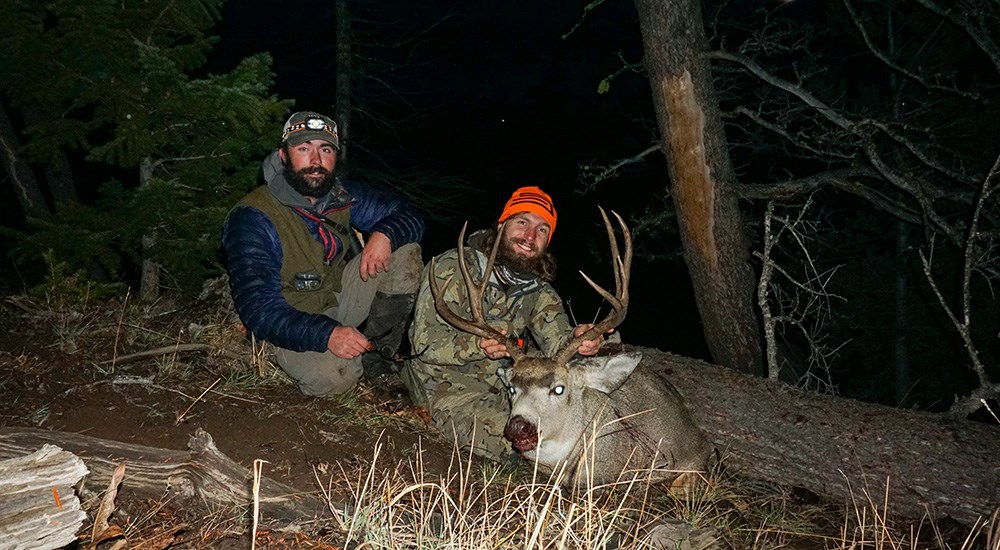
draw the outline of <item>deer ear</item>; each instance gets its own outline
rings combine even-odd
[[[586,358],[576,362],[570,366],[570,371],[583,376],[585,386],[605,393],[609,393],[615,390],[629,377],[641,360],[642,356],[640,352],[630,352],[607,356]]]

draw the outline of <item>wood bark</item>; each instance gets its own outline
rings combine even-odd
[[[45,185],[51,196],[56,212],[61,204],[68,202],[78,202],[78,195],[69,161],[64,150],[60,148],[54,148],[41,167],[44,175]],[[45,121],[44,109],[33,103],[23,106],[21,111],[27,126]]]
[[[252,473],[219,451],[208,433],[199,428],[190,439],[187,452],[131,444],[71,433],[13,427],[0,429],[0,459],[22,455],[48,444],[56,445],[80,457],[91,472],[84,482],[85,490],[97,494],[106,489],[115,469],[122,462],[126,462],[126,474],[119,492],[119,498],[129,496],[159,500],[171,494],[175,502],[183,502],[186,508],[208,512],[210,508],[228,507],[247,509],[253,504]],[[262,524],[276,525],[312,520],[330,512],[327,504],[311,493],[305,493],[264,477],[261,482],[259,495]]]
[[[149,227],[146,233],[141,238],[143,260],[141,264],[140,289],[140,299],[146,302],[152,302],[159,298],[160,292],[160,265],[152,259],[152,252],[156,242],[156,227]],[[139,189],[145,188],[152,183],[154,162],[152,158],[146,156],[140,164],[139,175]]]
[[[755,287],[737,196],[734,190],[735,180],[707,59],[702,54],[708,49],[698,1],[690,0],[635,0],[643,38],[644,58],[661,138],[661,148],[667,160],[672,197],[680,229],[685,260],[690,273],[706,340],[714,361],[726,367],[757,375],[764,373],[760,326],[753,307]]]
[[[867,508],[870,499],[881,506],[887,493],[891,511],[911,518],[948,516],[970,527],[978,519],[988,519],[1000,504],[1000,426],[953,419],[940,414],[893,408],[799,390],[778,381],[748,376],[728,369],[649,348],[636,348],[644,353],[643,366],[660,372],[682,392],[691,411],[720,451],[724,465],[758,479],[803,488],[823,496]]]
[[[342,162],[347,160],[349,151],[350,135],[350,124],[352,113],[352,98],[353,58],[351,28],[351,18],[348,4],[348,0],[335,0],[336,34],[337,45],[336,62],[335,112],[334,117],[338,127],[338,135],[340,142],[340,148],[338,152],[338,159]],[[346,163],[338,173],[345,175]]]
[[[0,546],[7,548],[25,548],[48,549],[61,548],[76,541],[76,535],[86,518],[75,488],[78,483],[88,472],[82,460],[70,453],[52,445],[45,444],[32,453],[0,461]]]
[[[30,167],[20,155],[20,142],[5,105],[0,104],[0,162],[6,172],[8,180],[12,183],[20,205],[22,209],[26,214],[33,211],[42,212],[51,212],[38,181]]]

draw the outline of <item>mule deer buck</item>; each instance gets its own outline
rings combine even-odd
[[[585,280],[612,306],[612,312],[588,331],[567,341],[553,357],[527,355],[501,332],[484,321],[482,297],[494,264],[501,239],[492,248],[481,283],[475,283],[464,260],[464,226],[459,238],[459,267],[469,295],[471,319],[463,318],[448,306],[432,275],[429,282],[439,316],[462,331],[506,343],[514,365],[501,373],[510,393],[511,413],[503,435],[524,458],[536,462],[543,470],[561,472],[565,468],[565,484],[571,487],[593,487],[648,474],[652,481],[668,483],[673,488],[689,488],[706,467],[713,450],[702,431],[696,425],[677,390],[663,378],[638,366],[642,354],[635,352],[572,360],[582,342],[600,337],[623,322],[628,306],[632,244],[630,232],[622,218],[612,211],[622,231],[625,248],[623,257],[619,255],[617,237],[608,216],[601,210],[613,257],[616,293],[612,295],[581,272]]]

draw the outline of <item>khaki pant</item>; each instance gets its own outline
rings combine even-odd
[[[338,296],[338,305],[323,313],[346,326],[358,327],[368,316],[377,291],[386,294],[412,294],[417,292],[423,267],[420,248],[415,242],[399,247],[391,256],[390,269],[365,282],[360,277],[360,254],[346,264],[342,282],[342,289]],[[286,373],[297,382],[302,392],[307,395],[319,396],[340,394],[353,389],[362,375],[361,356],[350,359],[342,359],[329,352],[297,352],[275,347],[275,361]]]

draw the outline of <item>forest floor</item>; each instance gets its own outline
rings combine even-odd
[[[96,297],[80,292],[71,300],[50,290],[49,294],[8,296],[0,307],[0,426],[48,429],[164,449],[185,450],[192,435],[199,428],[209,432],[220,451],[249,470],[256,460],[264,460],[263,476],[305,492],[320,494],[324,488],[329,502],[355,502],[361,479],[376,471],[413,471],[415,462],[421,476],[445,475],[455,469],[456,455],[450,443],[426,426],[426,412],[411,405],[401,393],[363,382],[353,393],[336,398],[312,398],[301,395],[296,386],[255,349],[222,291],[191,303],[175,304],[165,299],[149,306],[123,296]],[[738,488],[727,484],[706,507],[681,500],[668,505],[689,524],[711,522],[720,528],[727,543],[713,548],[986,548],[982,544],[964,545],[961,533],[938,529],[920,534],[932,538],[926,545],[903,533],[890,539],[857,540],[874,529],[890,537],[887,525],[865,525],[864,510],[848,510],[792,489],[747,482]],[[127,469],[111,523],[121,526],[128,548],[300,548],[347,549],[344,531],[329,527],[308,532],[258,531],[254,540],[245,518],[227,518],[172,506],[170,500],[129,499]],[[495,475],[497,467],[471,460],[461,466],[481,477]],[[79,548],[89,548],[92,514],[79,533]],[[503,485],[497,497],[506,502],[513,493],[524,494],[524,489]],[[512,475],[531,475],[524,465],[507,471]],[[990,550],[1000,550],[1000,530],[989,544]],[[530,511],[534,503],[508,505]],[[556,522],[555,515],[541,521]]]
[[[430,471],[444,472],[453,459],[452,446],[426,426],[423,413],[397,391],[384,391],[364,382],[352,393],[336,398],[313,398],[302,395],[292,381],[254,352],[239,321],[225,303],[203,302],[182,307],[161,303],[148,307],[114,301],[97,306],[71,307],[10,297],[0,309],[0,426],[41,428],[172,450],[185,450],[192,434],[199,428],[209,432],[220,452],[248,468],[258,459],[266,461],[263,476],[304,491],[314,492],[338,470],[367,471],[373,463],[375,446],[380,445],[382,461],[396,461],[414,457],[419,444],[422,464]],[[171,529],[181,518],[191,526],[176,535],[173,547],[223,548],[225,538],[232,538],[232,548],[250,548],[247,533],[229,533],[210,518],[197,518],[159,503],[128,502],[127,477],[119,494],[119,521],[136,542]],[[198,342],[196,351],[156,353],[139,359],[128,354]],[[334,501],[343,502],[350,496],[348,487],[335,487]],[[268,535],[273,547],[281,547],[278,534]],[[305,536],[298,533],[290,537],[302,545]]]

